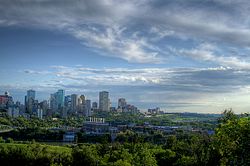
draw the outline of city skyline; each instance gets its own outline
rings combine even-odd
[[[126,99],[122,98],[116,99],[118,101],[112,105],[109,96],[109,92],[105,91],[99,92],[99,102],[94,101],[92,102],[90,98],[88,98],[83,94],[80,95],[78,94],[65,95],[65,90],[61,89],[57,90],[57,92],[51,94],[49,100],[38,100],[36,97],[36,91],[32,89],[28,90],[25,96],[25,102],[23,103],[19,101],[15,101],[9,92],[5,92],[4,94],[0,95],[0,105],[1,109],[7,111],[9,116],[13,117],[24,116],[24,117],[31,116],[36,116],[41,119],[44,117],[55,116],[65,118],[71,116],[75,116],[79,117],[82,116],[89,117],[96,113],[105,112],[120,112],[118,113],[125,112],[135,114],[141,111],[138,108],[130,103],[126,103]],[[163,113],[158,106],[155,108],[150,108],[148,109],[153,110],[158,113]]]
[[[83,100],[87,102],[90,102],[90,104],[88,103],[87,105],[92,105],[92,103],[97,103],[99,104],[103,97],[100,96],[103,96],[102,93],[108,94],[104,98],[108,97],[106,98],[108,99],[103,99],[106,100],[102,102],[106,103],[105,102],[112,104],[105,107],[109,107],[105,109],[101,109],[100,104],[98,108],[103,111],[110,111],[109,108],[110,107],[120,108],[119,105],[120,100],[124,100],[126,104],[122,103],[124,108],[127,103],[125,98],[118,98],[111,100],[114,102],[111,102],[109,95],[110,95],[109,92],[105,91],[98,92],[97,95],[97,100],[92,100],[92,98],[90,98],[81,93],[75,94],[65,94],[65,90],[63,89],[58,89],[57,92],[53,93],[52,93],[46,98],[36,98],[37,94],[37,91],[33,89],[28,89],[30,90],[27,90],[23,97],[22,96],[23,100],[24,101],[15,99],[15,98],[12,94],[7,91],[1,94],[0,95],[7,96],[11,97],[14,103],[18,102],[19,103],[23,105],[25,105],[25,103],[29,103],[30,98],[33,101],[37,100],[40,103],[44,101],[48,102],[51,108],[53,109],[53,104],[50,102],[56,100],[56,105],[57,105],[55,109],[59,109],[59,107],[65,107],[66,98],[70,97],[71,98],[70,100],[72,103],[72,99],[76,102],[78,103],[74,105],[76,105],[80,104],[76,101],[79,99]],[[83,97],[85,99],[82,99],[82,95]],[[75,107],[77,106],[72,106]]]
[[[99,91],[109,91],[112,104],[121,98],[143,110],[150,108],[159,107],[164,110],[171,112],[219,113],[228,108],[233,108],[236,113],[249,112],[250,106],[250,58],[249,54],[250,48],[250,31],[249,8],[250,2],[242,0],[236,2],[217,0],[193,1],[145,0],[137,2],[131,0],[123,1],[103,0],[105,1],[91,0],[82,1],[74,0],[70,1],[64,0],[60,1],[42,0],[11,0],[0,2],[0,94],[9,91],[15,100],[23,102],[27,89],[34,89],[36,93],[36,99],[49,99],[50,95],[60,89],[66,90],[65,94],[83,94],[93,101],[99,101],[98,95]]]

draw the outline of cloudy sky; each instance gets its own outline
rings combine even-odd
[[[118,97],[125,97],[129,103],[133,104],[142,109],[152,108],[158,106],[163,110],[174,112],[203,112],[218,113],[227,108],[232,108],[238,113],[249,112],[250,108],[250,4],[248,0],[148,0],[14,0],[1,0],[0,5],[0,92],[8,91],[12,94],[15,100],[23,101],[27,89],[35,89],[39,100],[48,99],[50,93],[62,88],[66,90],[66,94],[76,93],[85,95],[93,101],[97,101],[99,91],[104,90],[109,91],[113,106],[116,106]]]

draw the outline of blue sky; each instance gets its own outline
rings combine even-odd
[[[249,55],[250,47],[250,11],[248,7],[250,2],[241,0],[237,1],[211,0],[171,0],[143,0],[139,1],[129,0],[87,0],[83,1],[75,0],[9,0],[0,2],[0,87],[1,93],[8,91],[13,95],[14,99],[23,101],[27,89],[35,89],[39,100],[48,99],[50,93],[62,88],[66,90],[66,94],[76,93],[85,95],[93,101],[97,101],[99,90],[109,90],[112,103],[116,106],[118,97],[125,97],[129,102],[143,109],[159,106],[164,110],[174,112],[204,112],[217,113],[226,108],[232,108],[237,112],[249,112],[250,104],[250,59]]]

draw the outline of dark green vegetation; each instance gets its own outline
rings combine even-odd
[[[117,135],[117,141],[122,142],[144,142],[156,144],[161,144],[166,142],[168,135],[151,129],[147,128],[145,124],[148,124],[158,126],[182,126],[186,128],[193,128],[206,131],[207,130],[214,130],[217,124],[217,119],[218,115],[183,113],[185,114],[175,113],[158,115],[146,116],[140,113],[136,114],[126,113],[114,113],[100,112],[93,115],[96,117],[102,117],[106,118],[106,122],[110,123],[112,126],[125,125],[135,124],[143,127],[140,134],[129,128],[125,128],[122,132]],[[65,132],[69,129],[75,129],[79,131],[81,130],[83,123],[86,119],[82,117],[72,117],[65,119],[54,118],[49,118],[42,120],[37,118],[33,118],[27,119],[22,117],[14,118],[7,117],[0,117],[0,136],[6,139],[9,137],[15,140],[20,141],[30,141],[34,139],[38,142],[56,142],[61,141]],[[90,136],[80,132],[78,134],[78,143],[107,143],[111,141],[109,135],[94,136]],[[7,131],[11,129],[11,131],[7,132],[1,133],[1,131]],[[184,131],[179,130],[175,132],[181,133]]]
[[[23,117],[13,118],[11,118],[7,116],[3,117],[0,117],[0,124],[5,125],[13,126],[20,129],[25,128],[42,128],[46,129],[50,128],[63,127],[67,126],[68,127],[77,127],[82,126],[82,124],[84,120],[84,118],[70,118],[66,119],[50,118],[42,120],[41,120],[37,118],[32,118],[28,119]]]
[[[206,114],[186,113],[176,113],[158,114],[154,114],[149,116],[145,116],[139,113],[138,114],[124,113],[120,114],[114,113],[105,113],[97,114],[94,116],[101,117],[106,117],[106,121],[112,123],[110,124],[118,125],[122,125],[131,123],[135,123],[141,125],[145,123],[146,122],[152,125],[161,126],[185,126],[198,127],[204,129],[214,129],[217,123],[217,118],[221,115],[213,114]]]
[[[46,141],[61,141],[63,137],[64,131],[68,129],[68,128],[72,129],[76,129],[82,127],[83,122],[85,118],[73,118],[63,119],[53,118],[55,119],[50,118],[42,120],[41,120],[37,118],[32,118],[28,119],[21,117],[15,118],[11,118],[7,116],[5,117],[0,117],[0,131],[11,130],[11,131],[2,133],[0,132],[0,136],[6,138],[10,137],[16,140],[23,141],[30,141],[34,139],[41,142]]]
[[[160,132],[154,132],[147,136],[155,141],[146,140],[136,133],[132,131],[128,130],[119,134],[115,142],[111,143],[95,143],[97,144],[80,143],[76,145],[58,146],[43,145],[35,142],[28,142],[24,143],[16,142],[11,139],[4,139],[0,138],[0,146],[0,161],[1,165],[94,165],[115,165],[124,166],[135,165],[135,166],[174,165],[250,165],[250,118],[248,114],[237,116],[230,110],[224,112],[223,116],[218,119],[218,124],[215,130],[215,134],[211,136],[202,132],[187,132],[179,131],[174,134],[164,135]]]

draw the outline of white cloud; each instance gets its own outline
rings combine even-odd
[[[221,97],[230,93],[242,95],[237,90],[244,91],[249,84],[250,80],[249,72],[250,64],[248,57],[248,50],[245,56],[238,54],[228,56],[227,51],[231,47],[240,50],[250,46],[250,14],[249,10],[250,2],[246,0],[234,1],[225,1],[219,0],[198,2],[194,1],[184,1],[144,0],[140,1],[128,0],[87,0],[83,1],[73,0],[62,0],[58,1],[48,0],[9,0],[0,2],[0,26],[15,26],[56,31],[72,35],[86,46],[90,47],[101,55],[118,58],[134,63],[164,63],[168,57],[168,51],[200,61],[211,62],[206,64],[220,67],[196,68],[143,68],[139,69],[121,68],[85,68],[81,66],[72,67],[62,66],[55,66],[49,71],[24,70],[25,74],[54,76],[46,84],[42,83],[38,86],[33,86],[34,89],[46,89],[52,91],[56,88],[62,88],[66,87],[79,91],[86,87],[95,90],[110,87],[118,90],[117,94],[124,93],[135,98],[137,93],[149,99],[145,94],[153,96],[150,102],[157,102],[156,99],[162,102],[170,100],[177,100],[183,96],[182,100],[192,104],[207,103],[214,103]],[[4,87],[6,88],[29,89],[30,85],[23,84]],[[192,49],[188,49],[192,43],[199,45]],[[219,93],[218,98],[212,98]],[[120,91],[119,87],[126,87]],[[205,41],[207,44],[199,44]]]
[[[84,84],[107,85],[140,85],[161,84],[163,80],[166,81],[166,74],[170,73],[171,71],[165,69],[155,68],[132,69],[124,68],[107,68],[101,69],[95,68],[91,68],[75,67],[77,68],[70,67],[54,66],[53,68],[57,70],[54,73],[59,77],[57,78],[68,79],[75,81],[80,81]],[[160,78],[164,75],[165,78]]]
[[[220,65],[231,68],[246,69],[250,69],[250,62],[249,62],[242,60],[235,56],[231,56],[217,55],[216,52],[218,49],[218,48],[210,44],[209,44],[205,43],[207,44],[202,44],[197,47],[198,48],[189,49],[191,50],[183,49],[182,49],[177,52],[181,55],[187,56],[192,58],[195,59],[203,61],[213,62]]]
[[[223,66],[211,68],[141,68],[137,69],[121,68],[90,68],[78,67],[56,66],[52,66],[52,70],[49,74],[52,79],[51,83],[56,84],[61,83],[61,85],[71,85],[78,84],[82,85],[109,86],[139,86],[143,87],[144,86],[154,87],[158,90],[163,89],[182,91],[195,91],[211,93],[216,93],[220,91],[227,92],[236,89],[243,85],[244,86],[249,84],[250,78],[248,71],[250,70],[242,69],[236,69],[228,67],[223,67]],[[36,71],[30,72],[24,72],[28,74],[36,73]]]
[[[184,40],[190,39],[197,42],[204,41],[220,43],[241,48],[250,46],[250,26],[249,11],[247,7],[250,3],[247,1],[241,1],[240,3],[216,1],[195,2],[191,1],[168,1],[158,0],[154,1],[148,0],[138,1],[128,0],[124,1],[106,0],[102,1],[94,0],[79,1],[75,0],[70,1],[64,0],[60,1],[42,0],[10,0],[0,2],[0,26],[21,26],[31,28],[40,28],[58,31],[70,34],[77,38],[86,46],[91,47],[103,56],[109,56],[136,63],[164,63],[167,58],[168,50],[158,43],[158,41],[167,40],[169,36]],[[237,56],[220,59],[221,54],[217,61],[222,61],[229,65],[235,65],[248,66],[248,63],[242,60]],[[200,53],[207,56],[211,56],[210,50],[193,50],[193,54]],[[170,42],[174,48],[175,43]],[[213,57],[206,57],[211,59]]]
[[[121,28],[116,26],[111,27],[102,27],[102,31],[92,26],[87,26],[89,27],[84,29],[80,28],[76,29],[71,29],[71,33],[76,37],[79,39],[84,41],[84,44],[98,49],[108,51],[104,53],[103,54],[103,55],[120,58],[129,61],[127,62],[138,63],[161,63],[162,59],[156,55],[158,54],[158,50],[154,49],[145,39],[141,38],[134,38],[123,35],[125,28]]]
[[[86,94],[91,99],[97,100],[99,91],[104,90],[110,91],[112,102],[116,102],[117,98],[124,97],[133,102],[141,108],[145,108],[155,106],[159,106],[164,109],[171,111],[175,110],[186,111],[199,111],[200,108],[205,112],[211,111],[218,112],[222,111],[225,108],[234,106],[241,111],[245,109],[248,105],[243,103],[247,101],[247,97],[249,94],[249,87],[250,77],[249,70],[243,69],[236,69],[222,66],[211,68],[140,68],[136,69],[124,68],[89,68],[81,66],[76,66],[72,67],[68,66],[51,66],[49,73],[50,80],[45,83],[40,82],[40,85],[33,85],[29,82],[23,82],[17,85],[11,84],[7,85],[1,85],[1,89],[6,90],[16,90],[23,91],[32,88],[40,92],[45,91],[49,94],[55,92],[57,89],[62,88],[66,90],[67,94],[75,93],[80,94]],[[32,70],[32,72],[24,72],[24,73],[33,75],[37,71]],[[206,48],[213,48],[206,46],[202,46]],[[223,99],[227,97],[227,101]],[[243,97],[236,97],[238,96],[245,96]]]

